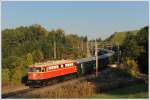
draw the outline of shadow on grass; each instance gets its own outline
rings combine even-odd
[[[111,97],[115,98],[113,97],[118,98],[148,98],[148,84],[146,84],[142,83],[144,84],[133,85],[135,86],[131,85],[133,86],[128,86],[121,88],[109,91],[105,93],[103,93],[109,96],[110,99]]]

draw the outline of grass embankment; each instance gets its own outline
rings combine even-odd
[[[118,89],[109,91],[110,92],[103,93],[99,93],[91,97],[88,98],[148,98],[148,85],[143,83],[140,84],[134,85]]]
[[[16,98],[47,98],[45,99],[50,98],[78,98],[90,96],[93,96],[95,92],[95,87],[92,83],[88,82],[84,82],[76,81],[77,82],[73,82],[63,85],[62,85],[58,87],[50,87],[34,91],[32,91],[18,97],[13,97]]]

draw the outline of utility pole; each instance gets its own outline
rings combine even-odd
[[[56,59],[56,41],[54,39],[54,59]]]
[[[87,57],[89,57],[88,52],[88,39],[87,41],[87,48],[86,46],[87,50]]]
[[[91,54],[93,57],[93,45],[91,40]]]
[[[78,42],[78,56],[80,56],[80,42]]]
[[[87,39],[87,57],[90,57],[89,47],[89,43]]]
[[[82,52],[83,50],[83,38],[81,42],[82,42]]]
[[[119,42],[118,45],[118,65],[119,63],[119,57],[120,49],[119,51],[120,47],[119,49]]]
[[[96,62],[96,76],[98,76],[98,49],[97,44],[97,40],[95,40],[95,50]]]

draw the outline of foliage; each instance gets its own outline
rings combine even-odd
[[[120,56],[120,60],[124,62],[122,63],[127,63],[127,58],[129,58],[131,62],[130,63],[130,67],[131,65],[136,66],[137,64],[139,71],[148,74],[148,26],[146,26],[144,27],[139,30],[123,32],[116,32],[110,36],[110,37],[105,40],[105,42],[107,42],[113,44],[113,49],[115,52],[116,53],[114,57],[116,61],[118,57],[118,47],[117,48],[116,43],[119,43],[120,45],[120,47],[121,53],[119,51],[119,55],[120,54],[122,55]],[[134,72],[135,71],[131,72],[134,73]],[[135,70],[134,68],[133,70]]]
[[[124,60],[127,58],[129,58],[133,60],[134,60],[134,62],[130,61],[133,63],[135,63],[136,62],[139,66],[141,72],[148,73],[148,28],[147,26],[143,28],[137,32],[137,36],[136,34],[135,36],[130,33],[128,33],[121,47],[122,51],[122,55]]]
[[[138,46],[136,38],[136,36],[135,36],[130,33],[128,33],[128,34],[122,45],[123,54],[124,58],[127,57],[131,57],[135,59],[137,59],[137,58],[140,54],[141,48],[142,47]]]
[[[43,55],[42,52],[38,49],[39,50],[34,50],[32,54],[33,56],[33,61],[35,62],[39,62],[43,61],[44,57],[43,59]]]
[[[6,68],[2,70],[2,75],[1,73],[2,77],[2,83],[4,83],[4,82],[8,84],[9,82],[9,73],[8,75],[9,71],[8,68]]]
[[[5,66],[5,59],[6,59],[10,56],[22,57],[23,56],[27,55],[28,53],[32,53],[33,55],[33,51],[40,50],[40,51],[42,54],[44,59],[54,59],[53,55],[54,51],[54,40],[56,43],[56,47],[57,59],[74,58],[74,59],[85,56],[85,52],[82,52],[81,49],[82,39],[83,41],[83,48],[87,47],[86,46],[87,37],[80,37],[74,34],[66,35],[65,34],[64,30],[61,29],[53,30],[49,32],[46,29],[39,25],[32,25],[28,27],[26,26],[24,27],[22,26],[15,29],[6,29],[2,31],[2,40],[3,66]],[[86,50],[85,48],[84,51]]]
[[[25,58],[26,63],[24,64],[29,65],[33,64],[33,60],[32,55],[31,53],[28,53]]]
[[[148,74],[148,65],[149,67],[148,62],[148,57],[149,53],[148,48],[148,40],[149,34],[148,36],[149,31],[148,33],[148,27],[146,27],[142,28],[137,34],[137,38],[136,36],[138,45],[142,48],[140,54],[140,56],[138,58],[138,63],[140,67],[141,71]]]
[[[10,83],[11,82],[15,73],[15,67],[18,67],[20,65],[19,58],[12,56],[11,55],[8,59],[7,63],[8,69],[8,74]]]
[[[138,65],[136,61],[134,59],[130,58],[126,58],[126,61],[128,68],[129,73],[134,77],[136,77],[139,71],[138,69]]]
[[[132,31],[122,32],[116,32],[106,39],[105,38],[105,42],[108,42],[114,44],[118,44],[116,43],[122,44],[126,37],[129,32],[133,35],[136,35],[138,31],[136,30]]]

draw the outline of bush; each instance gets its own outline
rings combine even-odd
[[[138,72],[138,66],[137,62],[133,59],[129,58],[127,58],[126,61],[128,68],[130,74],[134,77],[136,77]]]
[[[2,80],[3,84],[7,84],[12,86],[16,86],[21,84],[22,83],[21,80],[22,82],[22,77],[26,75],[27,73],[27,67],[28,69],[27,64],[29,63],[28,60],[18,57],[11,57],[13,56],[9,57],[8,61],[7,62],[7,67],[2,69]]]
[[[2,84],[5,85],[3,84],[8,84],[9,82],[9,74],[8,76],[9,71],[8,68],[4,68],[6,69],[2,69]]]
[[[101,78],[106,77],[108,77],[109,79],[112,78],[110,79],[116,78],[127,77],[131,77],[131,76],[127,69],[123,68],[110,68],[105,72],[104,76],[103,74]]]

